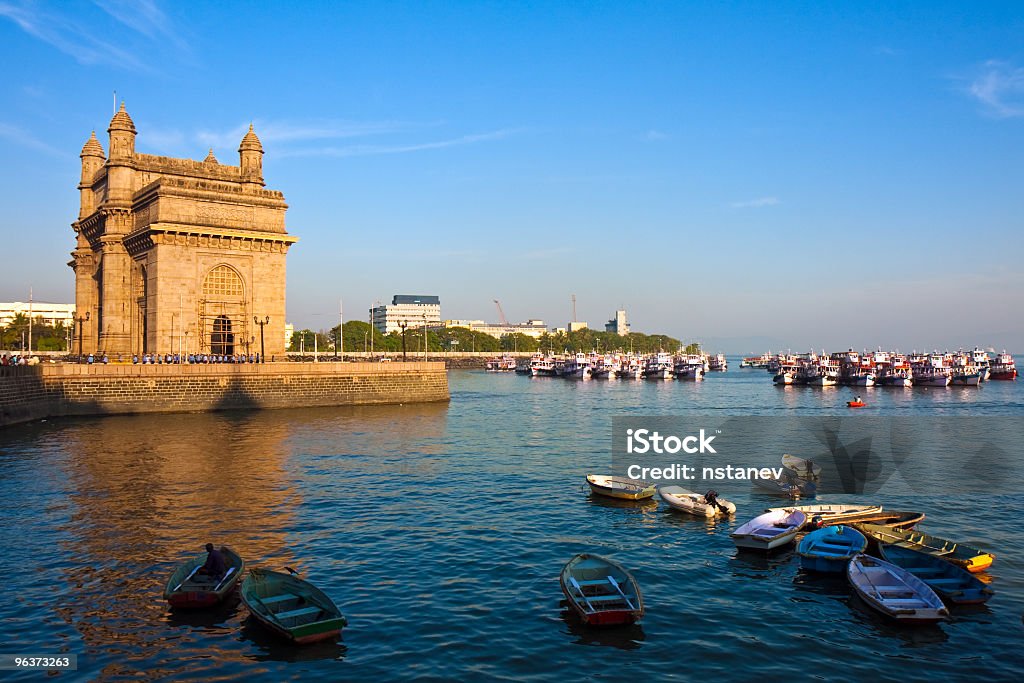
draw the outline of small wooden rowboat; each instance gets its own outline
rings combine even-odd
[[[849,522],[858,524],[865,523],[875,524],[887,527],[896,530],[903,530],[912,528],[926,518],[925,513],[913,511],[883,510],[875,514],[866,514],[856,519]]]
[[[896,565],[861,554],[853,558],[847,566],[847,575],[852,586],[869,607],[901,623],[914,624],[927,624],[945,620],[950,614],[934,591],[918,578]]]
[[[821,478],[822,467],[809,459],[805,459],[789,454],[784,454],[781,459],[785,471],[793,476],[809,481],[815,481]]]
[[[661,486],[656,489],[659,496],[674,509],[689,513],[701,517],[714,517],[720,515],[730,515],[736,512],[736,505],[729,501],[718,497],[712,493],[701,495],[678,486]]]
[[[882,512],[882,506],[876,505],[832,504],[818,504],[814,505],[789,506],[765,509],[765,512],[772,512],[778,510],[800,510],[807,515],[809,525],[818,528],[840,524],[845,524],[857,521],[869,521],[876,518],[878,514]]]
[[[853,527],[838,525],[818,529],[806,535],[800,542],[797,548],[802,569],[813,571],[841,573],[845,571],[847,563],[855,556],[865,550],[867,545],[867,538]]]
[[[858,528],[865,534],[879,543],[914,549],[927,554],[939,557],[973,573],[985,571],[994,562],[995,556],[977,548],[913,530],[900,530],[876,524],[857,524]]]
[[[639,587],[632,575],[618,563],[596,555],[584,553],[575,556],[565,565],[560,575],[560,584],[571,608],[588,625],[618,625],[636,623],[644,613],[643,598]]]
[[[171,575],[165,587],[164,597],[173,608],[193,609],[210,607],[219,603],[236,588],[245,570],[245,563],[239,555],[226,546],[222,546],[220,550],[228,567],[223,577],[213,577],[199,572],[208,557],[207,553],[195,556],[178,566]]]
[[[241,584],[241,597],[252,616],[274,633],[298,644],[337,639],[347,620],[329,597],[310,583],[293,575],[262,569],[253,569]]]
[[[945,603],[954,605],[979,604],[988,601],[994,593],[986,584],[965,570],[938,557],[909,548],[892,545],[882,545],[881,550],[884,559],[904,569],[923,581],[938,594]]]
[[[742,525],[730,535],[734,543],[738,548],[754,549],[766,551],[792,543],[797,534],[806,522],[806,515],[798,510],[781,510],[773,512],[767,512]]]
[[[587,482],[594,493],[614,498],[630,500],[640,500],[652,497],[656,490],[656,485],[645,481],[608,475],[595,475],[591,474],[586,477]]]

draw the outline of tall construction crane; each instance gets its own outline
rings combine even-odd
[[[501,306],[499,300],[493,300],[497,308],[499,314],[499,318],[502,325],[507,327],[509,324],[504,314]]]

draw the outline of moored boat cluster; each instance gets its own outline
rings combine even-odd
[[[873,610],[901,624],[932,624],[949,618],[951,607],[985,603],[995,592],[975,575],[988,569],[996,557],[987,551],[920,531],[916,525],[925,518],[924,513],[890,510],[874,504],[816,504],[770,508],[732,531],[729,535],[738,550],[769,552],[798,542],[797,551],[802,571],[845,574],[852,590]],[[584,583],[566,583],[565,574],[582,555],[573,559],[563,572],[562,586],[571,607],[589,624],[632,623],[641,617],[644,607],[634,578],[621,566],[603,558],[589,564],[600,577],[590,577],[609,603],[584,599],[588,597]],[[587,475],[587,482],[593,494],[624,500],[642,501],[657,495],[673,509],[702,517],[732,516],[737,507],[711,490],[703,496],[677,486],[659,486],[640,480],[602,475]],[[787,456],[783,467],[810,480],[821,476],[811,461]],[[635,601],[629,605],[608,587],[617,585],[616,577],[629,580]],[[616,572],[612,579],[602,576]]]
[[[728,370],[728,363],[724,354],[692,353],[692,354],[660,352],[654,354],[604,353],[592,352],[560,355],[539,353],[518,362],[507,355],[487,361],[487,370],[493,372],[514,371],[519,374],[541,377],[561,377],[569,379],[673,379],[702,380],[707,372],[724,372]]]
[[[874,387],[948,386],[952,385],[977,386],[988,380],[1013,380],[1018,376],[1013,357],[1004,351],[992,357],[986,351],[976,348],[970,351],[918,353],[905,354],[880,350],[860,352],[853,351],[794,354],[790,353],[768,354],[744,359],[740,367],[760,367],[772,374],[774,383],[781,385]]]

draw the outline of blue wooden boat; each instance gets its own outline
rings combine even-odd
[[[891,563],[901,567],[923,581],[939,595],[947,604],[960,605],[985,603],[995,592],[983,582],[969,572],[939,557],[908,548],[891,545],[882,545],[880,551],[884,558]]]
[[[821,528],[806,535],[799,544],[797,550],[802,568],[811,571],[840,573],[845,571],[847,563],[856,555],[864,551],[868,542],[866,537],[854,528],[847,526],[839,525]]]

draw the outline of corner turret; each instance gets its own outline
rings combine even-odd
[[[262,172],[262,166],[263,146],[254,131],[251,123],[249,129],[242,140],[238,150],[240,154],[240,170],[243,186],[253,190],[262,188],[264,184]]]

